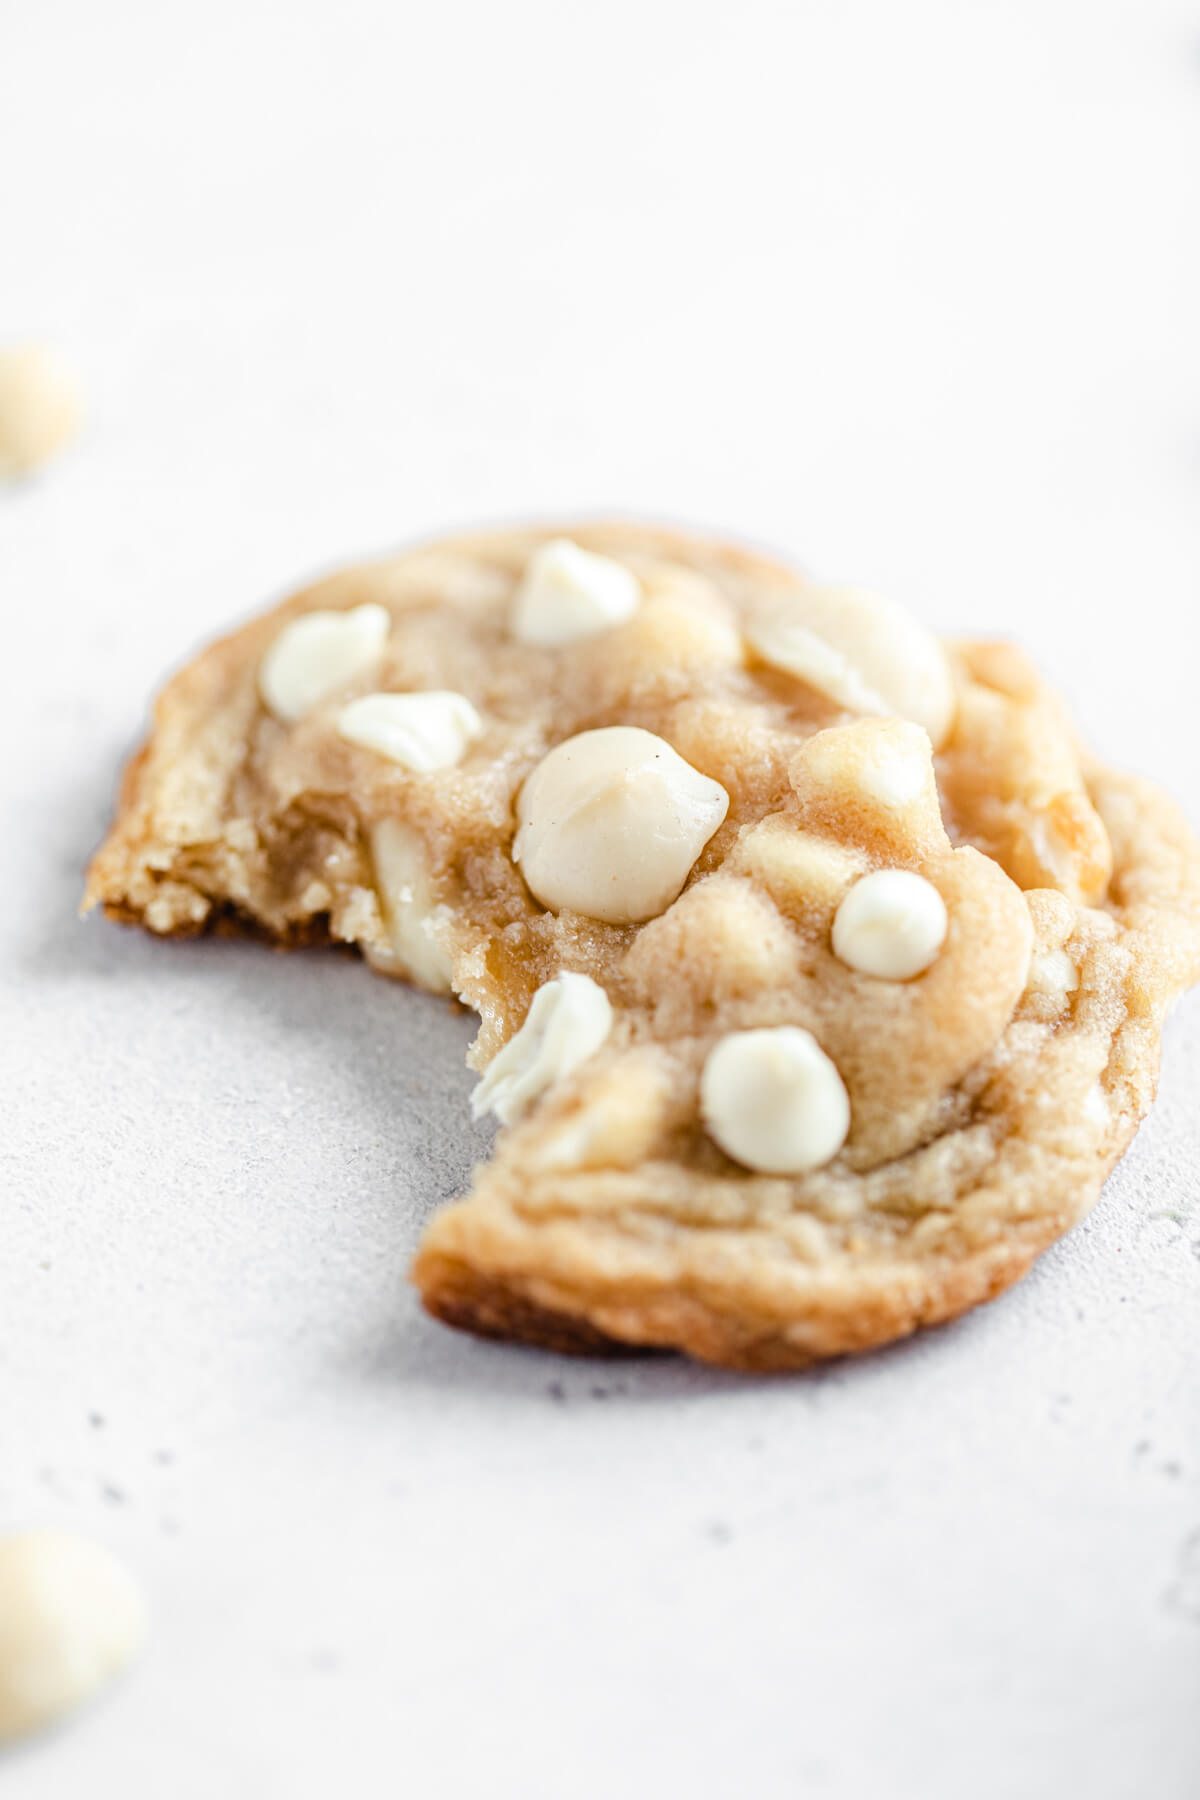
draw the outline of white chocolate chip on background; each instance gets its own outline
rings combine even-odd
[[[259,672],[259,692],[270,711],[283,722],[296,723],[337,690],[367,673],[378,662],[391,628],[391,614],[377,603],[367,603],[341,612],[322,610],[308,612],[284,626],[263,658]]]
[[[939,891],[925,878],[908,870],[878,870],[857,881],[840,903],[833,922],[832,937],[834,952],[843,963],[860,972],[886,980],[905,981],[928,970],[943,946],[948,926],[946,907]]]
[[[895,715],[925,727],[936,749],[947,735],[953,719],[955,704],[953,679],[946,653],[936,636],[897,603],[853,590],[812,586],[795,590],[747,627],[747,641],[763,661],[804,681],[849,711],[862,714]]]
[[[0,478],[15,479],[26,476],[51,459],[77,435],[83,412],[78,384],[71,372],[53,352],[41,346],[29,345],[0,350]]]
[[[514,1123],[543,1092],[570,1074],[601,1047],[612,1029],[613,1010],[605,990],[585,975],[565,971],[537,989],[522,1026],[492,1060],[472,1096],[472,1114],[478,1121],[490,1110],[504,1125]]]
[[[371,852],[380,905],[395,961],[376,953],[372,960],[383,972],[400,973],[434,993],[450,993],[451,963],[437,935],[439,908],[433,900],[431,878],[424,844],[418,833],[395,818],[381,820],[371,833]]]
[[[88,1699],[134,1660],[146,1636],[146,1610],[141,1593],[125,1569],[104,1548],[74,1534],[47,1530],[22,1532],[0,1540],[0,1744],[46,1726]]]
[[[850,1101],[838,1069],[809,1032],[798,1026],[779,1026],[731,1033],[721,1040],[707,1058],[701,1077],[701,1111],[708,1134],[732,1159],[757,1172],[780,1175],[805,1173],[828,1163],[843,1146],[850,1128]]]
[[[408,693],[375,693],[350,701],[338,714],[337,729],[342,737],[416,773],[428,773],[457,766],[471,744],[483,735],[484,727],[477,710],[465,695],[443,689]]]
[[[635,576],[618,561],[585,550],[568,539],[554,539],[536,549],[531,555],[513,601],[510,629],[517,640],[535,646],[553,648],[586,638],[630,619],[641,599],[641,587]]]
[[[573,910],[608,923],[622,924],[648,920],[663,912],[682,890],[698,856],[726,817],[730,798],[724,788],[692,767],[664,739],[637,727],[609,727],[577,734],[552,750],[528,777],[519,794],[513,855],[533,895],[551,911]]]

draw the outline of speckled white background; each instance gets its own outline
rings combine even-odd
[[[377,5],[11,3],[0,10],[0,338],[51,336],[79,366],[93,401],[87,439],[44,480],[0,498],[2,861],[0,888],[0,1524],[64,1523],[103,1537],[140,1572],[156,1612],[152,1652],[110,1702],[0,1765],[5,1800],[364,1796],[910,1800],[1190,1798],[1200,1791],[1200,1001],[1171,1023],[1161,1103],[1090,1220],[1007,1299],[925,1340],[800,1380],[746,1381],[667,1361],[607,1366],[476,1344],[425,1321],[405,1283],[405,1260],[432,1205],[460,1190],[487,1137],[466,1123],[468,1021],[334,956],[279,957],[248,945],[163,946],[74,915],[82,868],[157,679],[207,637],[328,564],[478,518],[627,509],[724,527],[898,594],[935,622],[1033,641],[1106,753],[1171,782],[1200,817],[1195,685],[1200,529],[1200,14],[1170,0],[843,0]]]

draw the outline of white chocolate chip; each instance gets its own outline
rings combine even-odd
[[[764,662],[796,676],[852,713],[900,716],[925,727],[936,749],[947,734],[954,712],[954,687],[948,661],[939,640],[902,607],[890,601],[849,590],[809,587],[795,590],[746,630],[749,643]]]
[[[437,993],[451,992],[451,962],[437,935],[440,917],[448,910],[435,905],[424,844],[417,833],[392,817],[378,823],[370,836],[377,891],[396,964],[394,972],[402,973],[417,984]],[[375,961],[378,966],[387,970],[387,960],[376,955]]]
[[[1080,983],[1079,969],[1068,953],[1062,947],[1035,953],[1031,960],[1027,988],[1031,992],[1064,1001],[1067,995],[1076,991]]]
[[[1084,1098],[1083,1109],[1085,1116],[1091,1123],[1106,1127],[1112,1122],[1108,1100],[1101,1084],[1098,1080],[1091,1087]]]
[[[42,347],[28,346],[0,352],[0,478],[16,478],[31,472],[52,457],[76,435],[79,427],[81,406],[77,382],[56,356]]]
[[[770,618],[751,626],[747,635],[753,649],[767,663],[799,678],[849,711],[860,714],[886,716],[890,710],[880,693],[869,685],[848,656],[827,642],[808,626],[784,615]]]
[[[694,769],[662,738],[636,727],[611,727],[585,732],[563,742],[547,755],[524,783],[517,804],[518,830],[512,851],[534,896],[551,911],[573,910],[609,923],[641,922],[662,913],[680,893],[699,854],[726,817],[730,798],[722,786]]]
[[[288,723],[297,722],[337,690],[367,673],[378,661],[392,625],[388,609],[372,602],[344,611],[314,610],[285,625],[264,657],[259,670],[259,691],[273,715]]]
[[[43,1727],[85,1701],[133,1660],[145,1637],[145,1605],[132,1579],[107,1551],[82,1538],[56,1531],[29,1531],[0,1541],[0,1743]]]
[[[638,581],[620,562],[585,550],[567,539],[555,539],[539,547],[530,557],[514,599],[511,626],[514,637],[525,643],[542,647],[558,647],[593,635],[631,618],[640,601],[641,591]]]
[[[929,780],[928,746],[921,738],[917,744],[908,741],[875,745],[861,758],[855,771],[859,790],[870,800],[891,810],[900,811],[912,805],[925,793]]]
[[[586,976],[566,971],[537,989],[523,1025],[494,1057],[472,1097],[472,1115],[479,1120],[490,1109],[505,1125],[516,1121],[543,1092],[570,1074],[599,1049],[612,1030],[613,1010],[605,990]]]
[[[838,907],[832,930],[833,949],[841,961],[857,971],[887,980],[904,981],[924,972],[935,960],[945,939],[948,923],[945,904],[937,888],[918,874],[902,870],[883,870],[867,875],[855,883]]]
[[[850,1128],[850,1102],[838,1069],[808,1031],[796,1026],[783,1026],[731,1033],[722,1039],[706,1060],[701,1079],[701,1108],[707,1132],[730,1157],[752,1170],[770,1174],[799,1174],[823,1166],[840,1151]]]
[[[378,693],[360,697],[341,708],[336,726],[341,736],[414,772],[426,773],[457,766],[472,743],[483,735],[483,723],[468,697],[453,691],[436,690],[410,693]]]

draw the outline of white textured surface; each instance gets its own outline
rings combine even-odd
[[[1200,557],[1200,286],[1195,229],[1200,140],[1200,35],[1193,6],[1154,0],[699,5],[617,0],[599,12],[559,4],[156,7],[43,0],[7,10],[0,31],[0,338],[50,336],[77,362],[94,402],[87,440],[40,483],[0,498],[4,805],[0,1330],[0,1521],[94,1531],[130,1560],[150,1588],[157,1628],[147,1660],[110,1703],[0,1767],[5,1800],[210,1800],[211,1795],[692,1796],[1181,1800],[1200,1789],[1200,1120],[1200,1004],[1171,1025],[1161,1103],[1091,1220],[1004,1301],[931,1338],[802,1380],[748,1382],[665,1361],[607,1367],[476,1344],[423,1320],[404,1282],[405,1259],[432,1204],[459,1191],[487,1133],[468,1124],[467,1021],[335,957],[280,958],[248,945],[163,946],[72,915],[82,869],[153,684],[196,644],[322,566],[475,518],[627,508],[731,528],[908,601],[934,623],[1011,631],[1038,645],[1102,749],[1173,784],[1198,813],[1194,620]]]

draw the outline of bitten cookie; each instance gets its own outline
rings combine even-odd
[[[85,904],[163,934],[247,928],[283,944],[330,939],[357,945],[376,969],[458,997],[479,1013],[477,1106],[503,1121],[493,1160],[427,1228],[413,1271],[427,1308],[453,1325],[570,1350],[660,1345],[739,1368],[781,1369],[872,1346],[950,1317],[1002,1291],[1087,1210],[1152,1100],[1164,1011],[1200,971],[1200,846],[1159,790],[1096,764],[1025,657],[1004,643],[943,643],[896,606],[807,582],[788,567],[699,536],[618,524],[464,536],[329,578],[211,648],[168,684],[149,741],[126,772],[116,823],[90,868]]]

